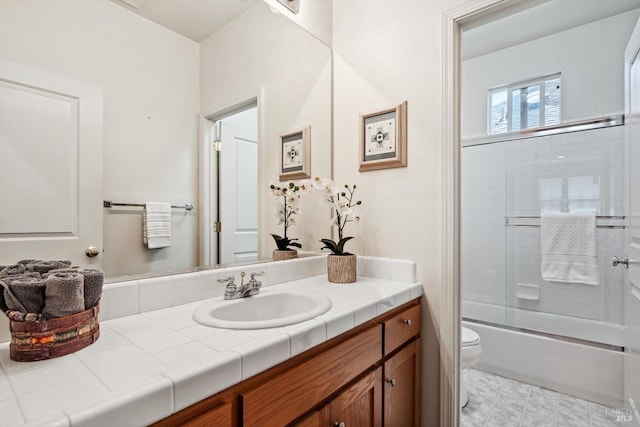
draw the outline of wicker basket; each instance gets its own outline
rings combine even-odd
[[[19,312],[9,312],[11,337],[10,350],[10,358],[17,362],[35,361],[49,359],[69,354],[88,346],[97,340],[100,334],[98,320],[99,304],[89,309],[70,316],[32,322],[15,320],[21,317]]]

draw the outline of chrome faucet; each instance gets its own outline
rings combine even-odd
[[[264,272],[254,272],[250,273],[250,279],[245,286],[244,282],[245,272],[240,272],[241,280],[241,284],[239,288],[237,286],[234,282],[235,280],[234,276],[229,276],[226,278],[218,279],[218,282],[227,284],[225,288],[224,299],[226,300],[230,300],[252,296],[258,294],[262,284],[261,282],[255,279],[256,276],[260,276],[264,274]]]

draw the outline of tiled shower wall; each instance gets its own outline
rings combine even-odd
[[[482,145],[462,147],[462,287],[464,300],[617,323],[623,320],[622,304],[624,269],[611,267],[611,257],[624,254],[624,228],[597,228],[598,259],[600,267],[600,284],[596,286],[545,282],[540,275],[540,227],[505,226],[505,217],[538,216],[543,212],[593,212],[597,215],[624,216],[625,174],[624,151],[624,126],[619,126]],[[516,297],[516,284],[539,285],[539,300],[527,300]]]

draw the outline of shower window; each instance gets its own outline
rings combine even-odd
[[[555,125],[560,123],[560,98],[561,92],[560,73],[537,79],[494,88],[489,90],[488,134],[496,134]]]

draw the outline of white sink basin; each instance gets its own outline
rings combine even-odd
[[[283,326],[302,322],[326,313],[332,306],[331,300],[324,295],[308,291],[284,290],[270,290],[266,289],[254,296],[232,300],[219,299],[207,302],[198,307],[194,313],[193,317],[196,322],[209,326],[232,329],[259,329]]]

